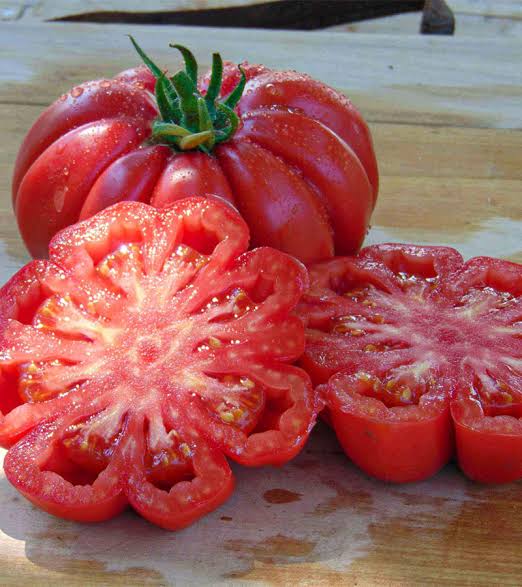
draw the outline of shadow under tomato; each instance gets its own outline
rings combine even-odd
[[[405,585],[429,579],[451,581],[454,572],[471,573],[474,584],[492,584],[492,574],[508,567],[522,573],[522,564],[515,555],[522,540],[522,508],[519,485],[484,487],[469,482],[451,465],[430,480],[417,484],[394,486],[369,479],[346,459],[329,428],[320,422],[305,449],[294,461],[280,468],[249,469],[233,465],[237,481],[236,491],[227,503],[189,528],[175,533],[164,531],[146,522],[130,511],[105,523],[84,525],[53,518],[38,510],[17,494],[4,478],[0,478],[0,527],[10,545],[10,558],[27,559],[35,566],[27,566],[35,578],[58,575],[67,579],[68,585],[84,585],[86,580],[111,584],[190,585],[229,583],[232,579],[282,585],[312,579],[315,584],[340,584],[359,580],[370,584],[378,579]],[[11,572],[15,578],[16,564],[7,572],[5,563],[0,575]]]

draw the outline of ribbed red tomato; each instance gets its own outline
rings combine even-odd
[[[300,305],[300,312],[308,327],[306,351],[302,362],[324,395],[330,418],[340,441],[349,457],[366,472],[381,479],[399,482],[423,479],[437,472],[452,456],[455,444],[460,467],[472,479],[485,482],[505,482],[522,478],[522,266],[502,260],[480,257],[464,262],[457,251],[444,247],[425,247],[399,244],[367,247],[355,258],[339,258],[314,265],[311,269],[311,287]]]
[[[168,77],[136,46],[149,68],[141,67],[123,72],[114,78],[87,82],[71,90],[42,113],[29,132],[20,148],[13,179],[13,202],[21,234],[32,256],[45,257],[50,238],[59,230],[120,200],[144,201],[160,208],[186,196],[214,194],[233,202],[249,225],[253,246],[268,245],[286,251],[306,262],[357,251],[363,242],[378,192],[378,172],[370,134],[364,120],[346,97],[311,77],[293,72],[275,72],[261,66],[244,64],[242,71],[214,55],[212,72],[197,85],[197,64],[189,51],[176,45],[185,58],[185,70]]]
[[[209,199],[190,198],[161,211],[137,202],[119,203],[59,233],[51,242],[49,260],[36,260],[27,265],[0,290],[0,444],[9,449],[4,462],[7,479],[32,502],[55,515],[84,522],[111,518],[128,504],[146,518],[168,529],[181,528],[219,506],[233,490],[233,476],[226,457],[249,466],[283,463],[295,456],[307,439],[318,410],[307,373],[290,365],[304,350],[304,327],[292,311],[308,281],[305,268],[293,258],[269,247],[246,252],[249,232],[243,220],[229,205]]]

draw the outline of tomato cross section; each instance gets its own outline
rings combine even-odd
[[[443,247],[425,247],[399,244],[369,246],[356,258],[341,258],[317,264],[311,268],[311,287],[300,305],[300,312],[307,325],[307,347],[302,362],[325,397],[329,416],[344,448],[355,463],[374,476],[391,481],[412,481],[430,477],[452,457],[455,444],[460,466],[469,477],[480,481],[502,482],[522,478],[522,266],[493,258],[475,258],[464,263],[457,251]]]
[[[318,411],[307,374],[291,364],[304,350],[304,326],[292,312],[307,284],[307,272],[299,262],[276,250],[265,248],[247,252],[249,229],[230,205],[215,198],[190,198],[162,211],[136,202],[117,204],[92,218],[59,233],[50,244],[50,261],[34,261],[24,268],[0,291],[0,442],[9,449],[4,464],[7,477],[26,497],[51,513],[78,520],[107,519],[129,504],[147,519],[167,528],[181,528],[221,504],[232,492],[233,480],[226,456],[245,465],[281,464],[294,456],[303,446]]]

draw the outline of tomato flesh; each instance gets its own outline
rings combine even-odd
[[[465,263],[457,252],[450,248],[407,245],[376,245],[363,250],[357,258],[340,258],[311,266],[311,287],[300,305],[300,313],[307,325],[307,347],[302,362],[325,397],[334,428],[349,457],[369,474],[390,481],[412,481],[429,477],[445,464],[456,450],[461,468],[471,478],[486,482],[503,482],[522,478],[522,341],[520,335],[522,320],[522,267],[510,262],[487,258],[476,258]]]
[[[4,465],[7,478],[31,501],[51,513],[76,520],[101,520],[112,516],[128,504],[154,523],[173,529],[185,526],[220,505],[232,492],[233,480],[226,456],[247,465],[280,464],[295,456],[303,445],[314,422],[317,407],[307,374],[288,363],[297,359],[304,349],[304,330],[301,321],[291,313],[308,281],[306,271],[298,262],[283,253],[267,248],[244,253],[248,243],[247,226],[231,206],[216,199],[190,198],[160,211],[139,202],[120,203],[56,235],[50,246],[50,261],[35,261],[24,268],[0,291],[0,443],[9,448]]]

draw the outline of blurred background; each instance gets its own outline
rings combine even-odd
[[[139,0],[26,0],[0,0],[0,20],[47,21],[76,21],[101,23],[168,24],[200,26],[310,30],[327,28],[336,32],[349,32],[411,34],[415,33],[457,35],[518,35],[522,32],[521,2],[513,0],[402,0],[150,0],[146,3]]]

